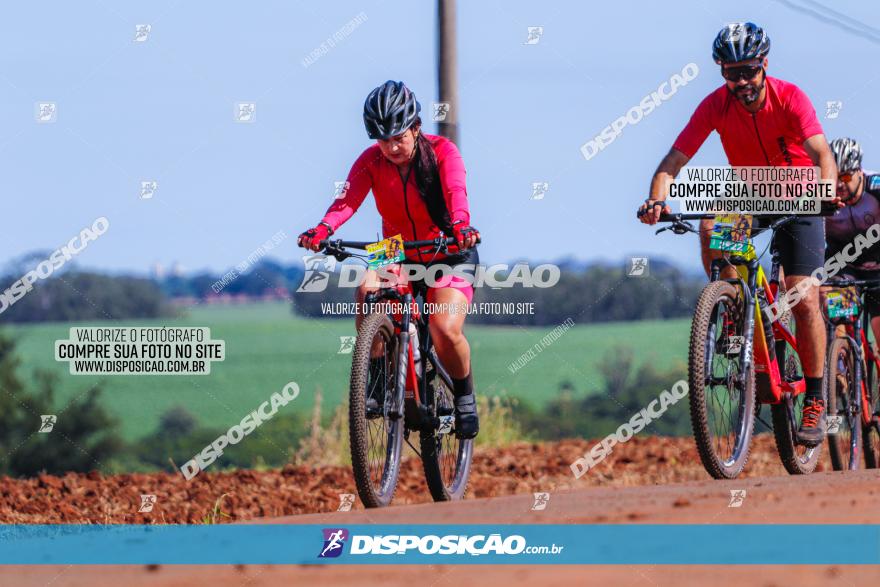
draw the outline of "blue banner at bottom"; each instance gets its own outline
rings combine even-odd
[[[880,525],[445,525],[425,524],[417,525],[216,525],[198,526],[170,525],[0,525],[0,564],[92,564],[212,564],[554,564],[880,564]]]

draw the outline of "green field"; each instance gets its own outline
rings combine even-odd
[[[322,389],[325,415],[346,396],[351,354],[338,354],[341,336],[354,334],[353,321],[300,319],[292,315],[284,302],[225,307],[204,307],[191,310],[186,318],[177,320],[71,323],[53,323],[8,327],[19,341],[18,349],[28,380],[34,368],[50,370],[60,375],[60,388],[55,392],[60,408],[99,381],[105,381],[104,403],[122,422],[122,434],[130,440],[153,431],[163,410],[177,404],[185,406],[202,424],[224,428],[231,426],[290,381],[297,381],[302,391],[297,401],[283,409],[310,410],[316,389]],[[652,361],[661,368],[686,360],[689,319],[611,323],[573,327],[514,374],[507,368],[553,328],[534,328],[469,326],[466,331],[473,348],[475,382],[478,393],[519,397],[538,406],[558,392],[561,383],[568,380],[579,394],[591,393],[600,387],[596,366],[615,346],[631,347],[638,362]],[[115,376],[69,375],[67,364],[54,362],[54,340],[66,338],[72,325],[162,326],[210,326],[212,338],[226,340],[226,361],[213,363],[210,376]]]

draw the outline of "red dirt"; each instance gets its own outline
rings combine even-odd
[[[206,474],[187,483],[181,476],[164,474],[101,477],[95,474],[22,480],[0,479],[0,522],[194,522],[210,511],[218,495],[229,493],[222,508],[236,520],[281,524],[444,523],[839,523],[880,524],[880,470],[817,474],[804,477],[787,476],[779,463],[770,436],[757,437],[745,478],[732,481],[712,481],[703,471],[690,439],[637,438],[619,447],[596,469],[575,482],[567,465],[593,444],[582,440],[538,445],[523,444],[503,449],[481,451],[476,457],[471,494],[463,503],[424,504],[336,513],[339,493],[353,492],[351,473],[344,467],[288,467],[280,471]],[[847,586],[877,583],[880,571],[876,566],[817,565],[813,566],[706,566],[637,565],[621,566],[481,566],[440,564],[423,567],[374,565],[362,566],[245,565],[223,566],[150,565],[108,566],[8,566],[1,570],[18,587],[62,587],[78,585],[177,586],[369,585],[406,586],[415,579],[435,587],[569,585],[752,585]],[[417,460],[407,462],[395,505],[429,501]],[[532,511],[532,495],[506,495],[538,490],[552,492],[546,511]],[[136,514],[140,493],[154,493],[159,497],[153,514]],[[728,507],[732,488],[748,492],[741,507]],[[794,548],[822,548],[819,539]],[[819,469],[830,469],[826,460]]]
[[[203,473],[188,482],[180,474],[160,473],[102,476],[96,472],[59,477],[44,475],[30,479],[0,478],[0,523],[197,523],[212,512],[221,496],[219,522],[243,521],[258,518],[336,511],[342,493],[357,494],[349,467],[327,467],[287,466],[280,470]],[[708,480],[690,438],[639,437],[617,447],[601,465],[576,481],[568,465],[588,450],[595,442],[570,440],[557,443],[520,444],[500,449],[479,450],[475,456],[468,498],[495,497],[533,492],[605,486],[665,485],[678,482]],[[405,460],[394,505],[431,502],[418,458]],[[784,475],[771,435],[757,435],[744,477]],[[152,513],[138,513],[142,494],[154,494],[158,497]],[[817,470],[831,470],[826,456]],[[680,503],[677,508],[687,508],[687,503]]]
[[[786,476],[774,461],[769,437],[760,440],[751,478],[728,481],[709,480],[700,470],[694,454],[678,448],[682,441],[651,440],[627,444],[601,474],[587,476],[570,491],[552,486],[553,481],[567,479],[560,464],[588,443],[562,443],[558,456],[550,446],[535,447],[524,445],[505,451],[488,451],[481,455],[475,493],[498,493],[517,487],[552,491],[546,510],[532,511],[532,495],[505,496],[441,504],[431,503],[347,512],[325,511],[335,508],[336,481],[350,479],[343,471],[315,473],[310,502],[296,486],[297,475],[290,475],[275,500],[297,499],[324,512],[253,521],[277,524],[325,524],[336,526],[370,523],[394,524],[483,523],[682,523],[705,524],[880,523],[880,470],[852,472],[825,472],[803,477]],[[415,580],[433,587],[461,587],[467,585],[515,587],[587,584],[665,586],[789,585],[825,587],[875,584],[880,578],[880,567],[867,565],[735,566],[628,565],[614,566],[539,565],[528,566],[435,565],[417,567],[410,565],[309,566],[303,565],[247,565],[11,566],[2,568],[2,576],[18,587],[110,586],[124,583],[127,587],[208,585],[219,587],[294,585],[320,585],[328,587],[356,585],[410,586]],[[401,497],[426,501],[419,476],[410,464]],[[255,495],[266,496],[280,474],[276,472],[257,475],[261,482],[247,481]],[[234,484],[235,475],[214,475],[201,482],[208,494]],[[780,548],[823,548],[821,536],[805,544],[795,535],[791,543]],[[748,494],[740,507],[729,507],[730,490],[745,490]],[[128,488],[120,502],[133,504],[137,486]],[[640,455],[644,459],[640,478],[634,462],[622,463]],[[665,479],[693,477],[701,480],[667,484]],[[208,500],[191,506],[175,501],[179,507],[207,507]],[[174,479],[175,491],[184,492],[185,484]],[[249,516],[253,508],[243,507],[237,517]],[[320,479],[327,479],[332,485],[322,489]],[[755,478],[758,470],[774,476]],[[639,478],[649,485],[632,486]],[[495,484],[489,475],[494,472],[499,475]],[[510,480],[524,474],[525,482]]]

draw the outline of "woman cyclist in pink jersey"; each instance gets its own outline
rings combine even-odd
[[[365,100],[363,117],[368,136],[378,141],[362,153],[351,168],[343,193],[335,200],[319,223],[299,236],[299,246],[318,251],[320,242],[336,232],[360,207],[368,192],[372,191],[378,211],[382,218],[383,238],[401,234],[405,241],[434,239],[442,233],[456,239],[458,247],[447,256],[408,249],[404,263],[476,266],[479,261],[475,246],[480,234],[471,226],[465,182],[465,168],[457,147],[447,138],[421,133],[420,105],[415,96],[403,83],[389,80],[372,91]],[[469,344],[462,333],[466,312],[453,310],[471,303],[473,286],[459,276],[450,274],[441,278],[428,291],[426,301],[451,311],[432,313],[429,323],[432,339],[439,357],[452,378],[457,434],[464,439],[477,436],[479,427],[473,388]],[[357,292],[356,300],[362,303],[368,293],[377,289],[379,282],[377,272],[370,270]],[[355,321],[359,326],[362,316],[358,315]]]

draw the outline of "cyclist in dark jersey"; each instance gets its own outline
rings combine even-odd
[[[834,159],[812,105],[804,92],[792,83],[766,76],[770,41],[763,29],[750,21],[729,24],[719,32],[713,44],[713,58],[720,66],[725,83],[702,101],[653,176],[649,197],[640,208],[640,220],[647,224],[656,224],[662,212],[672,212],[665,203],[667,186],[694,155],[713,130],[718,132],[730,166],[819,166],[821,179],[835,179],[837,175]],[[818,288],[809,288],[798,304],[791,308],[795,318],[798,348],[804,371],[806,388],[802,422],[798,434],[799,441],[809,447],[821,444],[824,433],[825,400],[822,393],[826,346],[824,323],[820,312]],[[824,263],[824,226],[820,217],[806,217],[787,225],[777,232],[776,239],[787,289],[793,289]],[[713,220],[704,220],[701,225],[702,258],[707,274],[711,261],[721,253],[708,248]],[[725,269],[723,277],[734,277],[736,273]]]
[[[880,221],[880,174],[869,173],[862,169],[862,152],[860,146],[855,140],[848,138],[838,138],[830,144],[838,166],[837,195],[846,206],[832,216],[825,219],[825,226],[827,246],[826,251],[826,258],[836,255],[855,240],[858,235],[864,235],[869,228]],[[877,243],[863,251],[856,260],[848,264],[844,270],[845,274],[856,279],[873,279],[880,278],[880,243]],[[880,292],[869,290],[865,296],[867,309],[872,318],[871,323],[875,341],[880,341]]]

